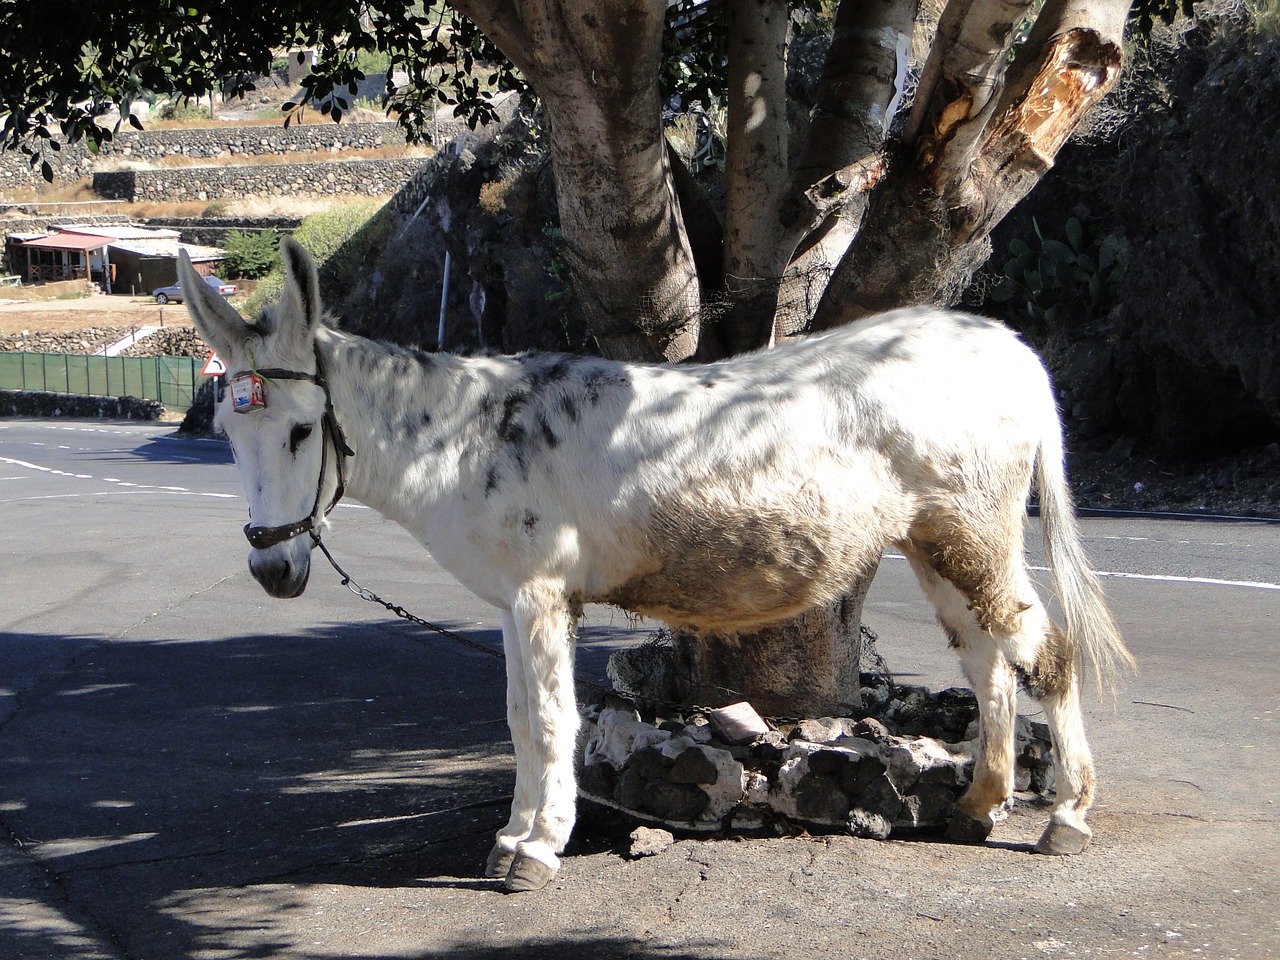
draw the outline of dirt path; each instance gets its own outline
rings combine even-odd
[[[96,327],[116,327],[149,325],[191,327],[185,306],[177,303],[161,307],[150,298],[96,294],[83,298],[43,301],[0,300],[0,337],[24,332],[67,332]]]

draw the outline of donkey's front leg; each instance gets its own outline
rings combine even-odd
[[[516,848],[531,832],[538,803],[537,784],[533,774],[534,758],[532,734],[530,723],[530,705],[524,660],[524,649],[514,617],[510,610],[504,610],[502,616],[503,643],[507,672],[507,717],[516,759],[516,781],[509,822],[497,833],[497,841],[489,855],[485,870],[485,877],[505,880],[514,860]]]
[[[509,677],[519,668],[522,680],[510,680],[513,739],[523,723],[527,738],[526,750],[517,738],[517,786],[511,821],[498,836],[498,843],[490,857],[490,869],[496,872],[510,856],[504,884],[509,891],[538,890],[554,877],[575,821],[576,787],[574,776],[574,757],[579,721],[573,679],[573,629],[565,590],[556,584],[536,583],[520,588],[510,614],[520,661],[508,663]],[[523,713],[517,702],[521,684],[525,690]]]

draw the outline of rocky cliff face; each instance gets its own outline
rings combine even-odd
[[[1280,271],[1280,181],[1271,173],[1280,167],[1274,104],[1280,101],[1280,38],[1253,38],[1241,24],[1205,24],[1138,63],[1128,93],[1129,107],[1139,106],[1105,142],[1069,146],[1056,168],[996,232],[994,266],[998,270],[1013,239],[1034,237],[1033,217],[1045,235],[1058,233],[1068,218],[1077,217],[1093,235],[1115,239],[1127,253],[1125,270],[1111,289],[1109,311],[1089,323],[1074,315],[1053,329],[1032,328],[1027,331],[1047,353],[1078,440],[1112,443],[1118,435],[1135,438],[1142,450],[1197,457],[1280,440]],[[1006,314],[1013,325],[1027,325],[1015,302]]]

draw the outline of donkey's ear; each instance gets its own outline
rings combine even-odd
[[[317,270],[309,254],[293,237],[285,235],[280,244],[281,258],[285,276],[285,287],[275,311],[276,334],[288,337],[313,334],[322,315]]]
[[[246,323],[237,311],[196,272],[185,249],[179,248],[178,273],[189,314],[201,337],[225,359],[230,359],[243,343],[249,331]]]

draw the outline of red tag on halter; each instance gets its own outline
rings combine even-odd
[[[266,407],[264,379],[253,373],[245,373],[233,378],[230,382],[232,397],[232,409],[238,413],[246,413]]]

